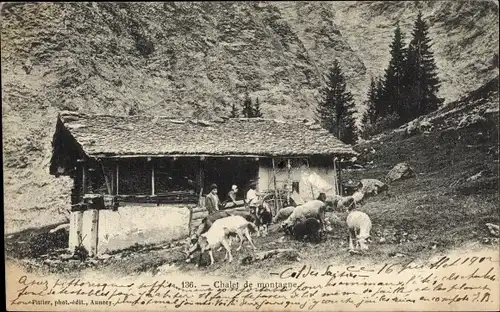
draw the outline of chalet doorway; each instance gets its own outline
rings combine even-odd
[[[257,182],[259,166],[257,161],[252,158],[231,158],[229,159],[221,157],[219,158],[208,158],[204,164],[204,195],[209,193],[211,184],[215,183],[218,187],[218,194],[221,201],[222,202],[228,199],[228,194],[233,184],[238,186],[237,200],[243,200],[245,197],[251,182]]]

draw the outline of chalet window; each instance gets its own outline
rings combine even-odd
[[[197,177],[199,160],[195,158],[180,158],[176,159],[170,158],[156,160],[154,164],[155,168],[155,195],[165,195],[174,192],[189,192],[195,193],[197,186]]]
[[[152,189],[151,177],[152,171],[152,163],[147,161],[146,159],[129,159],[119,162],[119,195],[151,195]]]

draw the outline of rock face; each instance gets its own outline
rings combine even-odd
[[[380,193],[380,192],[387,191],[388,187],[386,184],[376,179],[362,179],[360,182],[362,186],[361,187],[360,191],[364,193],[365,196],[374,196]]]
[[[390,170],[386,176],[386,180],[388,183],[399,180],[410,178],[415,176],[414,170],[406,163],[399,163]]]
[[[335,59],[339,60],[356,101],[359,105],[364,98],[370,77],[381,75],[389,59],[389,46],[395,22],[400,19],[403,30],[408,34],[418,10],[422,9],[425,19],[431,23],[430,30],[442,85],[442,96],[450,101],[476,88],[498,74],[498,5],[493,2],[469,2],[433,1],[431,2],[255,2],[233,3],[214,2],[184,3],[27,3],[3,4],[1,8],[2,19],[1,40],[5,207],[6,231],[64,221],[69,202],[70,179],[50,177],[47,173],[57,112],[64,109],[86,112],[116,114],[145,114],[205,118],[215,115],[227,116],[233,103],[240,105],[246,91],[253,98],[258,97],[264,117],[312,118],[321,95],[317,92],[324,83],[324,75]]]

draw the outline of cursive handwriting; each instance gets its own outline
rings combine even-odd
[[[499,303],[496,295],[498,291],[498,263],[490,257],[441,257],[434,261],[426,263],[417,263],[414,259],[375,266],[350,265],[342,267],[331,264],[322,269],[307,265],[291,266],[270,274],[276,280],[242,281],[219,278],[211,283],[199,283],[195,281],[185,281],[178,283],[174,280],[164,279],[143,281],[138,283],[98,282],[82,279],[40,279],[24,275],[16,281],[15,294],[8,298],[10,305],[48,305],[65,309],[69,306],[110,307],[131,307],[154,306],[191,310],[198,306],[209,306],[218,310],[246,307],[257,310],[282,309],[309,310],[331,308],[332,305],[350,306],[361,308],[371,305],[397,304],[403,309],[410,304],[428,303],[450,305],[467,303],[492,306]]]

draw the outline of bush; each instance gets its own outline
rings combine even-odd
[[[394,113],[390,115],[388,115],[388,116],[378,120],[373,124],[369,123],[365,124],[362,136],[365,140],[373,136],[381,133],[389,129],[392,129],[398,126],[399,119],[398,114]]]

